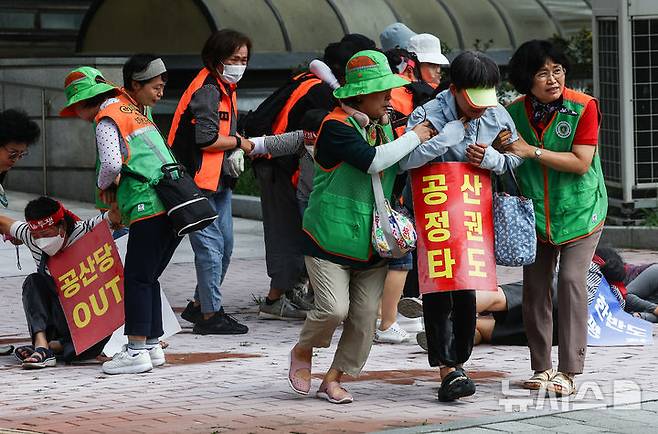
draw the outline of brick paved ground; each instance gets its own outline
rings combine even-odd
[[[439,429],[433,424],[452,424],[453,429],[480,420],[509,420],[576,409],[585,405],[598,406],[658,399],[658,372],[655,347],[590,348],[586,371],[578,380],[580,384],[589,384],[587,396],[562,402],[538,400],[536,396],[509,396],[521,393],[518,383],[529,375],[529,356],[526,348],[483,345],[476,347],[467,368],[476,379],[478,390],[475,396],[454,404],[440,404],[436,399],[438,372],[429,369],[425,354],[415,345],[375,345],[362,377],[346,384],[357,400],[351,405],[337,406],[309,397],[300,397],[290,392],[286,381],[287,353],[297,339],[300,323],[258,321],[252,295],[264,295],[268,284],[263,257],[262,230],[259,222],[238,220],[236,226],[236,253],[225,283],[225,308],[250,327],[250,333],[240,336],[199,336],[192,334],[189,324],[181,320],[183,331],[170,339],[166,365],[143,375],[105,376],[96,363],[34,371],[22,371],[11,357],[0,357],[0,428],[58,433],[187,433],[238,432],[353,433],[426,425],[426,430]],[[0,245],[0,342],[26,341],[28,336],[20,299],[22,276],[34,268],[30,257],[24,254],[22,273],[15,269],[15,253],[9,245]],[[163,286],[173,307],[181,309],[193,291],[195,280],[189,243],[185,242],[164,275]],[[561,415],[561,426],[584,424],[593,417],[588,411]],[[330,365],[331,350],[321,349],[314,359],[314,372],[320,374]],[[658,261],[658,253],[627,250],[623,255],[634,262]],[[499,269],[499,277],[503,283],[519,279],[520,270]],[[22,208],[24,195],[12,194],[14,216]],[[520,429],[518,425],[499,425],[476,429],[506,431]],[[555,416],[547,416],[543,425],[533,425],[534,429],[556,426]],[[82,216],[93,212],[87,206],[74,204]],[[655,405],[644,411],[654,416]],[[513,406],[513,398],[526,404]]]

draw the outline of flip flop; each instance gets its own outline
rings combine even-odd
[[[311,363],[296,359],[293,354],[292,349],[289,355],[289,363],[288,382],[293,391],[302,395],[308,395],[311,387]],[[301,378],[296,374],[302,370],[308,370],[309,374],[307,379]]]
[[[14,347],[11,345],[0,345],[0,355],[7,355],[11,354],[14,350]]]

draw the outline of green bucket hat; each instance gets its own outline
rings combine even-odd
[[[60,116],[65,117],[72,117],[77,116],[72,106],[79,102],[93,97],[111,90],[115,90],[119,94],[119,89],[105,80],[100,71],[94,68],[83,66],[75,69],[68,74],[65,79],[65,93],[67,100],[65,108],[61,110]]]
[[[350,58],[346,66],[346,84],[333,91],[333,94],[336,98],[341,99],[383,91],[403,86],[410,83],[409,81],[391,71],[388,60],[384,54],[373,50],[366,50],[358,52]]]

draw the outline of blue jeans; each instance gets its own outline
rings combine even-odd
[[[202,230],[196,231],[189,234],[190,241],[195,255],[195,264],[197,279],[197,284],[194,299],[200,302],[202,313],[212,313],[220,311],[222,304],[221,286],[228,268],[233,249],[233,228],[231,198],[233,193],[230,188],[221,187],[218,191],[207,197],[217,213],[218,217],[213,223]]]

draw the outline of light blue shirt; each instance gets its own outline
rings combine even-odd
[[[495,107],[487,108],[481,117],[468,122],[465,129],[459,119],[454,96],[449,89],[438,94],[436,98],[416,108],[409,117],[407,131],[427,119],[439,133],[431,139],[417,147],[399,162],[401,170],[407,170],[420,167],[432,161],[459,162],[467,161],[465,152],[469,144],[479,143],[488,145],[480,167],[492,171],[497,174],[502,174],[508,169],[514,169],[522,163],[522,158],[510,153],[498,153],[491,145],[501,130],[510,130],[512,134],[511,141],[516,141],[518,136],[514,122],[505,108],[499,104]]]

